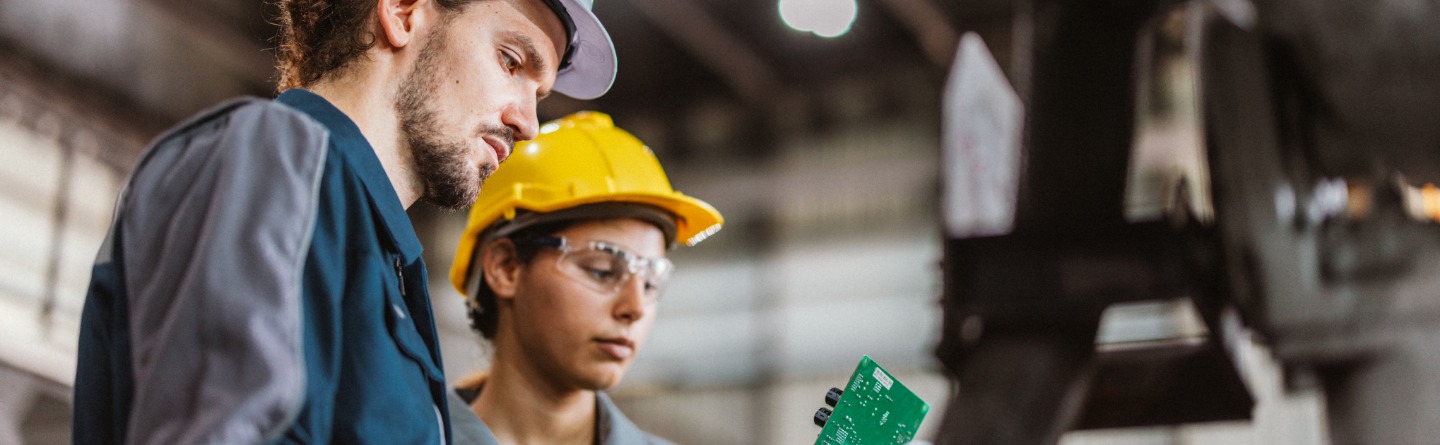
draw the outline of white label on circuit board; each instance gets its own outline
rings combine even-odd
[[[887,390],[889,390],[893,384],[893,380],[887,375],[878,367],[874,370],[873,375],[880,383]]]

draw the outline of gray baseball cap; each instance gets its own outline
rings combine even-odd
[[[608,91],[613,84],[616,77],[618,63],[613,43],[608,33],[593,12],[593,0],[540,0],[558,15],[566,29],[568,45],[562,56],[553,90],[577,99],[586,100],[599,97]]]

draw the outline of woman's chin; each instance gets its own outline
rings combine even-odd
[[[619,384],[623,378],[626,368],[623,364],[617,363],[604,363],[595,366],[577,377],[579,387],[585,389],[595,391],[601,391],[610,389]]]

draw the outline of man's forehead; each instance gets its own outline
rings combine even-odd
[[[563,56],[568,44],[566,28],[557,13],[548,6],[541,0],[502,0],[517,10],[544,33],[556,54],[556,59],[551,61],[552,66],[559,65],[559,57]]]
[[[600,97],[614,85],[617,61],[614,45],[608,33],[592,10],[593,0],[502,0],[524,14],[536,31],[544,32],[553,45],[553,50],[557,54],[554,89],[570,97],[585,100]],[[533,36],[538,41],[541,36]]]

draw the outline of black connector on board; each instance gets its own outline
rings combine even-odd
[[[828,421],[833,411],[827,408],[822,407],[817,410],[814,416],[814,421],[817,426],[824,427]]]

